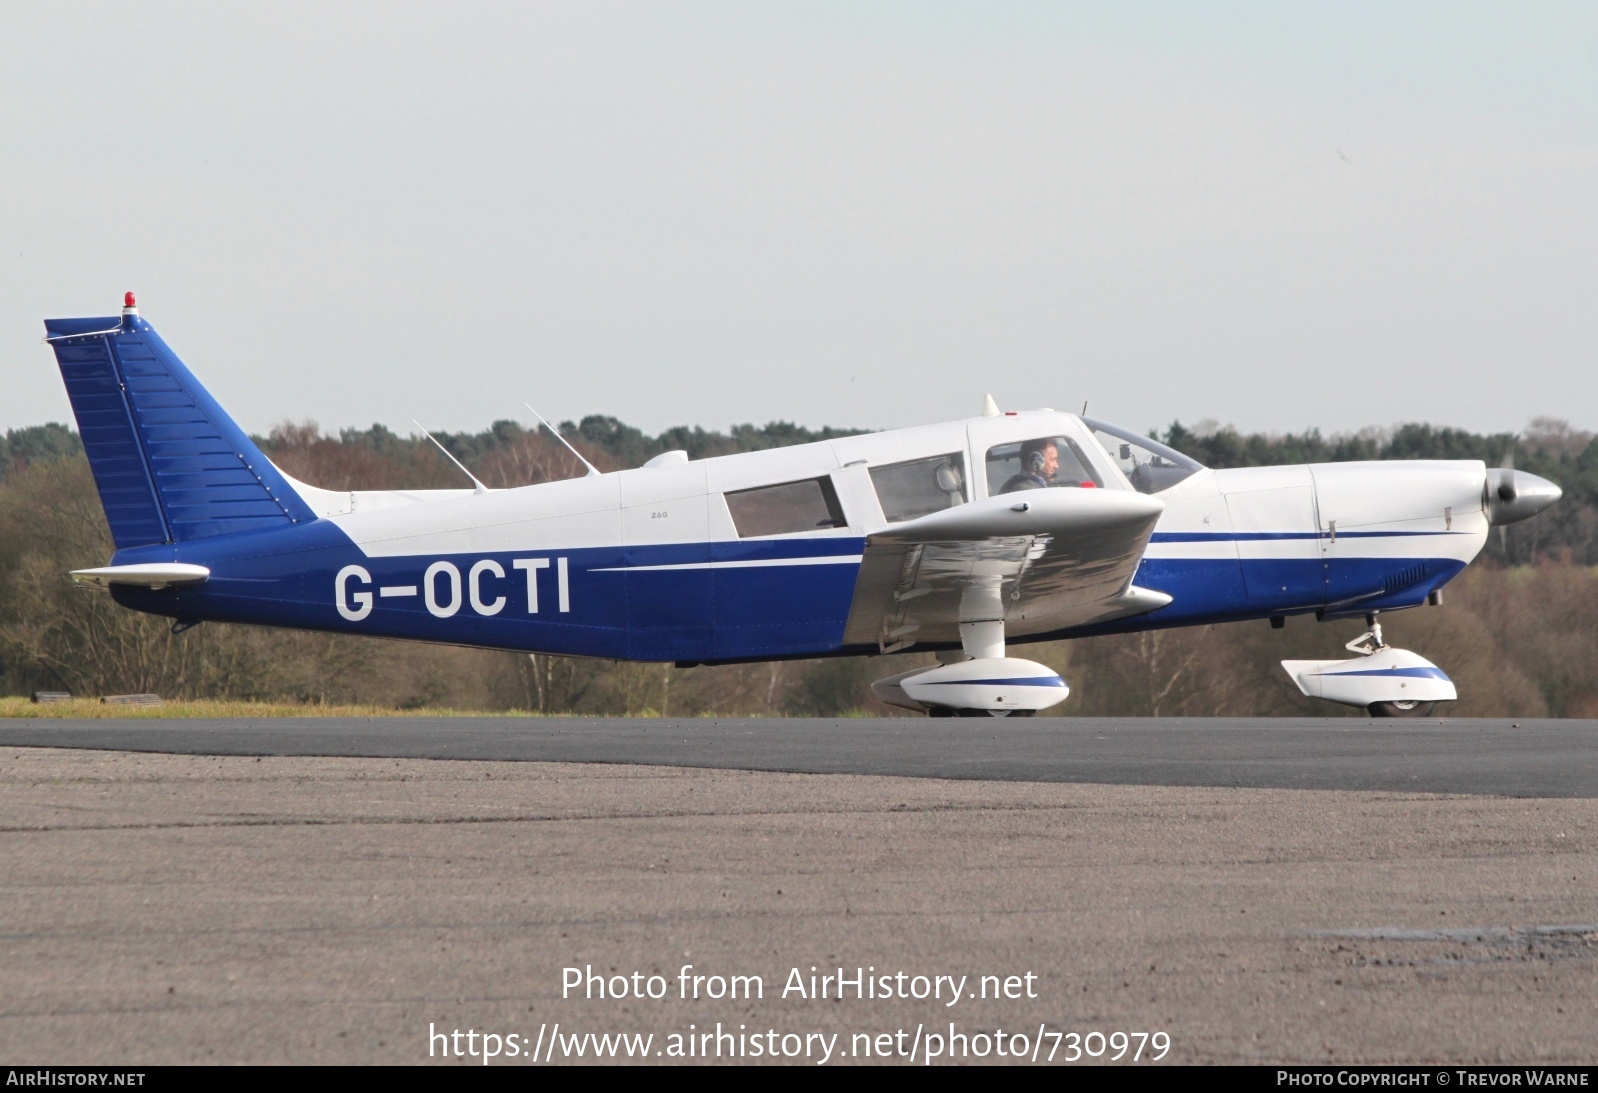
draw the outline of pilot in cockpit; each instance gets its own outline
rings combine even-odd
[[[1046,488],[1052,485],[1059,468],[1058,442],[1053,438],[1042,438],[1024,442],[1020,451],[1021,470],[1006,481],[999,492],[1008,493],[1023,490]]]

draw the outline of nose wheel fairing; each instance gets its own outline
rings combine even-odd
[[[1304,695],[1367,709],[1375,716],[1424,716],[1437,702],[1458,700],[1456,687],[1442,670],[1418,653],[1385,645],[1380,625],[1372,620],[1370,630],[1345,646],[1357,656],[1346,660],[1312,660],[1282,661],[1282,666]]]

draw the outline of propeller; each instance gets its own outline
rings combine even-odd
[[[1495,492],[1500,502],[1506,504],[1513,502],[1517,496],[1514,471],[1514,448],[1510,447],[1505,450],[1499,466],[1504,473],[1498,476],[1498,484]],[[1498,528],[1500,541],[1500,547],[1506,561],[1508,560],[1507,533],[1507,524],[1500,524]]]

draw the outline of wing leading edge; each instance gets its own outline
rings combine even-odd
[[[845,633],[846,644],[876,644],[886,653],[920,643],[960,642],[960,623],[1003,620],[1005,632],[1013,638],[1145,613],[1172,602],[1169,596],[1130,584],[1164,504],[1159,499],[1130,491],[1057,488],[1004,495],[973,502],[890,527],[869,537]]]

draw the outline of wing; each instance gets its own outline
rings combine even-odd
[[[916,643],[959,642],[959,623],[1003,618],[1009,638],[1041,633],[1148,612],[1171,602],[1166,594],[1133,587],[1130,582],[1164,506],[1159,499],[1123,490],[1053,488],[987,498],[892,526],[868,537],[844,638],[847,644],[875,644],[888,653]]]

